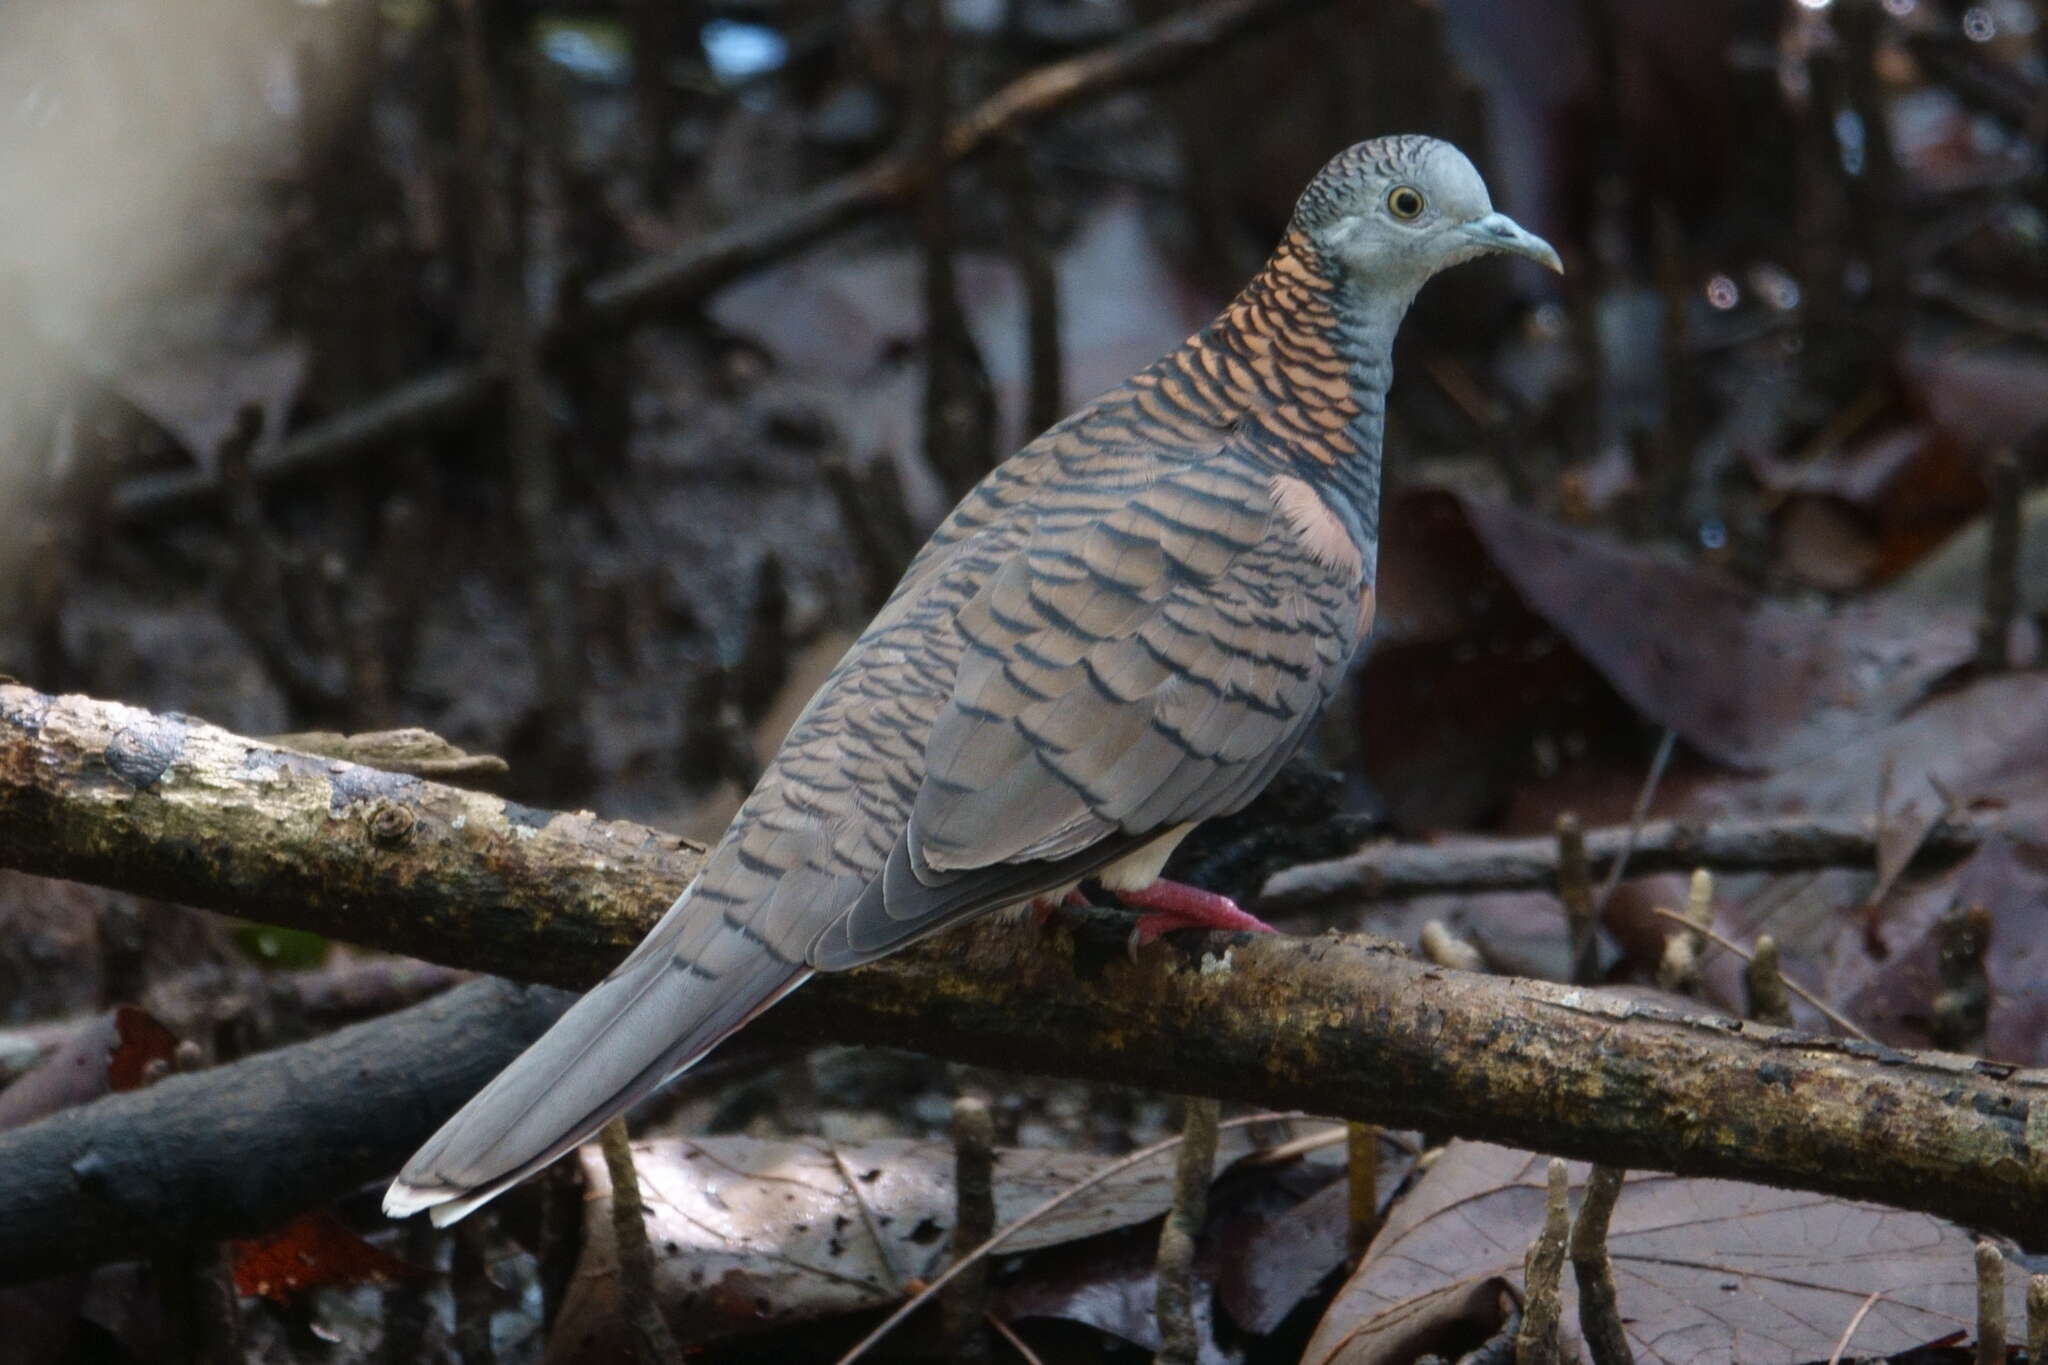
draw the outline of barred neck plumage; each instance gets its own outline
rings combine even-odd
[[[1353,284],[1299,230],[1290,230],[1265,266],[1217,319],[1162,362],[1161,380],[1181,379],[1188,406],[1245,428],[1255,456],[1316,489],[1351,533],[1369,573],[1376,560],[1385,397],[1391,380],[1391,341],[1414,291],[1372,292]]]

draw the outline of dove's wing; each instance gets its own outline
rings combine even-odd
[[[1079,478],[1040,512],[1029,534],[987,565],[979,589],[956,616],[962,651],[949,695],[931,725],[922,774],[882,874],[806,954],[812,965],[833,970],[887,953],[947,922],[1066,885],[1193,823],[1242,808],[1295,749],[1336,685],[1359,636],[1363,584],[1355,553],[1304,537],[1295,515],[1307,486],[1272,476],[1226,446],[1211,460],[1152,464],[1145,479]]]

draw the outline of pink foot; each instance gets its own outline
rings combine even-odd
[[[1229,898],[1181,883],[1162,879],[1141,890],[1116,892],[1123,904],[1142,911],[1133,934],[1132,948],[1151,943],[1166,932],[1189,928],[1215,929],[1230,932],[1276,932],[1271,926],[1242,910]]]

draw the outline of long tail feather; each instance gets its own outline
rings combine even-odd
[[[436,1226],[452,1223],[571,1150],[613,1117],[710,1051],[719,1042],[809,978],[810,970],[774,955],[754,951],[717,913],[692,913],[693,887],[681,896],[636,951],[441,1128],[409,1161],[384,1198],[385,1213],[399,1218],[429,1208]]]

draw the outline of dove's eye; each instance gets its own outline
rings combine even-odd
[[[1389,212],[1397,219],[1403,221],[1413,221],[1421,215],[1425,206],[1424,198],[1420,191],[1411,186],[1401,185],[1392,189],[1387,196],[1386,204]]]

